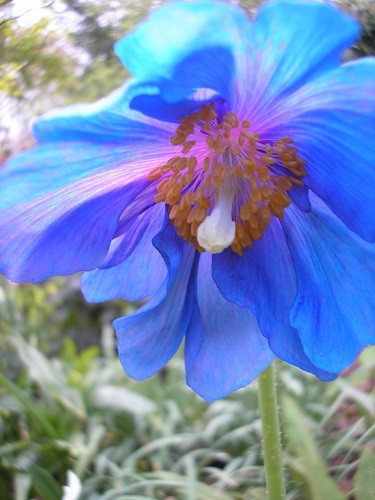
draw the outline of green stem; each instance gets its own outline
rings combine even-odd
[[[282,463],[282,456],[280,434],[280,428],[278,414],[274,365],[270,364],[268,368],[261,373],[258,379],[259,389],[259,401],[262,430],[263,450],[268,500],[281,500],[285,499],[285,487]]]

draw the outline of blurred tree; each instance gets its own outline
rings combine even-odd
[[[102,3],[84,0],[62,0],[61,3],[65,5],[65,12],[72,12],[77,15],[78,19],[77,27],[72,32],[72,39],[74,44],[89,53],[92,59],[99,57],[110,60],[114,57],[113,46],[117,38],[118,23],[113,23],[113,11],[119,7],[112,2]]]
[[[71,79],[72,70],[74,70],[74,62],[68,55],[63,52],[61,45],[61,37],[52,31],[49,26],[50,22],[47,18],[42,18],[33,25],[29,27],[20,26],[15,18],[8,18],[0,23],[0,91],[10,96],[21,98],[26,97],[25,93],[31,89],[50,90],[53,83],[56,89],[60,84],[64,84]]]
[[[125,2],[122,0],[108,0],[105,4],[92,0],[58,0],[57,5],[64,4],[66,12],[74,12],[78,17],[78,23],[77,28],[72,31],[72,35],[73,39],[78,46],[85,49],[93,58],[102,57],[108,60],[114,58],[113,45],[120,38],[141,19],[144,18],[151,9],[161,4],[164,0],[129,0]]]
[[[26,24],[21,15],[15,15],[13,2],[9,0],[1,0],[0,7],[0,105],[1,109],[0,118],[0,163],[9,152],[20,149],[13,136],[25,135],[23,131],[27,129],[32,116],[62,102],[63,89],[70,85],[76,71],[77,62],[67,50],[66,35],[60,30],[56,30],[50,17],[42,16],[33,23]]]
[[[65,13],[74,13],[77,17],[77,22],[71,33],[72,39],[74,44],[89,55],[89,60],[79,79],[69,91],[69,102],[84,101],[93,101],[107,94],[130,76],[115,55],[113,48],[114,44],[154,7],[160,4],[165,0],[130,0],[126,2],[122,0],[110,0],[105,4],[99,4],[92,0],[60,0],[65,8]]]

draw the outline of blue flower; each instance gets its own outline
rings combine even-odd
[[[265,3],[252,23],[242,9],[224,2],[203,0],[170,2],[158,10],[115,46],[117,54],[134,78],[103,101],[90,105],[80,105],[51,113],[35,123],[36,148],[9,161],[1,172],[0,272],[15,282],[37,282],[51,276],[85,271],[81,286],[88,301],[151,299],[135,313],[115,321],[120,359],[128,375],[140,380],[156,372],[174,355],[184,337],[187,384],[209,402],[251,382],[276,356],[329,381],[352,362],[364,346],[374,342],[374,242],[375,128],[375,62],[370,58],[340,65],[341,52],[358,37],[359,29],[355,21],[326,2],[310,0],[272,0]]]

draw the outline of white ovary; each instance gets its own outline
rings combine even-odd
[[[232,208],[235,192],[233,188],[223,188],[218,190],[215,206],[212,212],[202,223],[198,228],[197,235],[198,244],[207,251],[216,254],[221,252],[232,244],[234,240],[236,228],[235,223],[232,219]]]

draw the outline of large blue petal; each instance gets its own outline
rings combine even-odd
[[[245,251],[243,256],[239,256],[229,249],[213,257],[213,277],[219,289],[226,299],[253,312],[258,322],[262,334],[268,338],[270,347],[275,355],[284,360],[314,374],[324,380],[331,380],[335,376],[332,370],[323,370],[315,366],[308,358],[304,352],[298,334],[289,321],[289,311],[295,298],[296,286],[294,270],[289,250],[287,246],[283,232],[278,220],[274,219],[260,241],[254,242],[254,247]]]
[[[172,146],[154,126],[152,141],[119,143],[61,142],[43,143],[32,150],[10,160],[0,171],[0,207],[1,211],[0,230],[0,271],[15,281],[38,281],[52,275],[73,273],[79,270],[91,270],[99,265],[107,252],[111,239],[123,233],[123,223],[119,224],[119,220],[125,209],[127,219],[132,219],[153,203],[153,195],[147,187],[151,184],[144,179],[150,169],[165,162],[174,153]],[[74,139],[74,124],[80,123],[72,113],[61,121],[56,116],[43,132],[46,141],[56,126],[56,139],[65,137],[65,127],[73,126],[72,139]],[[142,202],[140,206],[131,203],[139,193]],[[93,117],[88,113],[87,126]],[[89,133],[87,140],[93,139]]]
[[[375,216],[374,212],[375,200],[375,113],[375,59],[364,59],[347,64],[336,70],[331,72],[300,89],[283,102],[283,111],[275,118],[278,134],[289,135],[293,138],[301,156],[306,160],[307,175],[304,180],[307,186],[316,193],[347,226],[369,242],[375,240]]]
[[[147,211],[142,218],[137,219],[136,228],[131,227],[129,231],[119,238],[122,242],[116,248],[116,259],[124,261],[112,267],[104,269],[97,269],[84,274],[81,283],[81,289],[87,301],[98,302],[120,298],[130,301],[137,301],[155,294],[166,277],[166,266],[160,254],[151,243],[154,236],[159,233],[164,220],[164,207],[159,205]],[[131,247],[127,254],[129,243]],[[133,236],[135,241],[132,241]]]
[[[338,66],[341,54],[359,35],[359,26],[356,21],[329,3],[315,0],[274,0],[263,3],[255,19],[247,51],[249,66],[247,73],[239,76],[239,83],[242,87],[242,102],[255,127],[264,130],[272,119],[283,97],[302,85],[328,70]]]
[[[185,333],[191,316],[193,304],[193,296],[190,289],[191,277],[194,273],[196,252],[190,245],[186,245],[182,238],[177,236],[175,230],[168,222],[166,228],[158,237],[154,238],[154,244],[161,252],[168,269],[168,276],[165,283],[148,303],[133,314],[129,316],[117,319],[114,323],[118,341],[118,348],[120,360],[127,374],[137,380],[147,378],[162,368],[167,361],[172,357],[178,348]]]
[[[0,225],[0,273],[17,282],[37,282],[50,276],[69,274],[82,270],[89,270],[98,266],[105,257],[118,224],[119,217],[124,209],[145,186],[148,181],[128,172],[112,171],[106,172],[105,177],[100,174],[53,191],[35,200],[8,207],[1,212]]]
[[[133,171],[143,169],[145,173],[151,168],[164,163],[171,157],[175,155],[175,151],[169,140],[174,128],[169,125],[146,117],[137,112],[130,110],[122,99],[122,92],[116,91],[116,99],[110,97],[108,104],[106,100],[90,105],[78,105],[54,111],[43,117],[35,124],[36,137],[41,143],[32,149],[9,160],[0,171],[0,209],[38,198],[53,190],[93,175],[114,169],[126,169]]]
[[[306,214],[291,206],[286,212],[285,221],[282,222],[294,264],[297,282],[297,295],[290,313],[291,324],[298,330],[305,353],[314,364],[324,370],[338,373],[352,363],[362,348],[375,341],[374,317],[375,309],[375,248],[357,237],[354,233],[350,232],[340,220],[334,216],[318,198],[312,195],[312,211]]]
[[[165,112],[169,112],[164,119],[172,119],[180,103],[193,96],[198,89],[209,89],[225,99],[230,98],[237,61],[237,52],[243,53],[243,37],[249,30],[250,24],[247,16],[243,10],[223,2],[208,1],[204,0],[192,2],[170,2],[159,9],[116,45],[115,49],[121,60],[131,73],[142,82],[149,85],[149,89],[145,88],[145,100],[140,97],[131,104],[152,117],[158,108],[156,103],[157,99]],[[159,89],[159,95],[154,95],[151,103],[147,95],[153,86]],[[168,110],[165,103],[170,105]]]
[[[255,318],[249,310],[227,301],[220,293],[211,276],[211,254],[206,253],[201,255],[199,265],[196,286],[197,301],[186,336],[185,349],[187,381],[188,385],[208,402],[224,397],[233,391],[249,384],[267,367],[274,357],[268,346],[268,342],[260,332]]]

